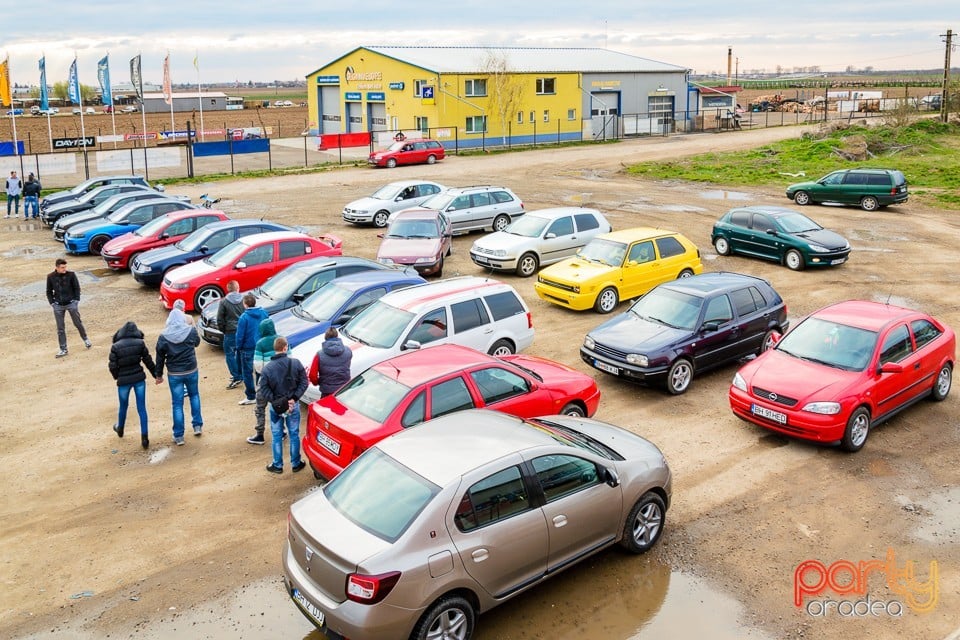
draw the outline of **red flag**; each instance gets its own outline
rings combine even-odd
[[[172,103],[172,92],[169,67],[169,52],[164,60],[163,69],[163,96],[166,104],[171,105]]]

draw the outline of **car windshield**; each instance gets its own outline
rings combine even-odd
[[[442,192],[432,196],[419,205],[424,208],[438,210],[443,210],[454,198],[455,196]]]
[[[595,238],[577,252],[578,257],[587,261],[596,262],[610,266],[617,267],[621,266],[626,252],[626,244],[604,239],[599,239]]]
[[[439,238],[439,232],[436,222],[429,220],[410,220],[400,219],[394,221],[389,228],[386,237],[391,238]]]
[[[641,318],[667,326],[691,331],[695,329],[700,314],[703,298],[659,286],[640,299],[630,308],[630,312]]]
[[[93,211],[102,216],[106,214],[119,203],[123,203],[126,198],[116,197],[111,197],[93,207],[92,211]]]
[[[440,490],[437,486],[385,454],[380,449],[372,448],[347,467],[323,488],[324,495],[330,503],[340,514],[369,533],[392,543],[400,537]]]
[[[524,237],[539,237],[551,220],[533,215],[527,214],[517,219],[503,230],[507,233]]]
[[[297,267],[294,267],[283,270],[271,277],[259,288],[258,293],[274,300],[286,300],[290,298],[311,274]]]
[[[393,152],[402,150],[405,145],[404,141],[397,141],[390,145],[387,149],[387,151]]]
[[[852,371],[864,371],[874,352],[878,336],[875,332],[813,317],[810,317],[784,336],[776,346],[776,350],[791,356],[832,367]]]
[[[364,309],[342,327],[341,332],[349,338],[368,345],[380,348],[388,348],[395,344],[403,331],[405,331],[413,318],[415,314],[391,306],[383,301],[377,301]]]
[[[175,245],[178,248],[184,251],[189,252],[195,251],[201,246],[208,241],[211,236],[215,233],[216,229],[200,229],[186,237]]]
[[[546,434],[562,445],[585,450],[611,460],[625,460],[622,456],[612,449],[586,434],[545,419],[533,419],[524,422],[529,426]]]
[[[164,215],[148,222],[133,232],[136,235],[142,237],[150,237],[158,234],[169,224],[169,220]]]
[[[375,191],[370,197],[375,199],[387,201],[392,201],[401,190],[396,185],[388,184]]]
[[[85,193],[77,199],[79,203],[87,203],[96,197],[100,195],[102,187],[98,187],[92,190]]]
[[[217,267],[231,266],[236,263],[249,247],[246,243],[239,241],[234,241],[203,261]]]
[[[348,408],[378,423],[383,423],[408,393],[410,388],[371,368],[362,373],[354,378],[335,394],[338,401]]]
[[[304,300],[300,305],[294,308],[294,312],[316,322],[332,320],[334,316],[352,296],[353,292],[334,284],[327,284]]]
[[[798,213],[794,213],[777,218],[782,229],[789,233],[800,233],[821,230],[822,228],[817,223],[803,215]]]

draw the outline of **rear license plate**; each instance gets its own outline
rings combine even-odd
[[[619,368],[605,363],[596,359],[594,362],[595,367],[603,371],[610,373],[614,375],[619,375]]]
[[[325,616],[321,611],[300,593],[298,589],[294,588],[292,592],[292,597],[316,622],[319,627],[324,627]]]
[[[780,424],[787,424],[787,418],[786,414],[768,409],[764,407],[754,404],[751,407],[751,412],[755,415],[769,419]]]
[[[339,455],[341,446],[340,444],[325,434],[318,431],[316,437],[316,442],[331,452],[335,455]]]

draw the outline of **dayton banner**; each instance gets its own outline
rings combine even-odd
[[[110,84],[109,65],[108,54],[98,62],[97,72],[99,84],[100,84],[102,93],[102,105],[113,106],[111,88]]]

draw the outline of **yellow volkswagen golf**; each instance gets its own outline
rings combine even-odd
[[[699,249],[680,233],[646,227],[637,227],[596,236],[574,256],[544,269],[539,274],[535,289],[540,298],[576,310],[584,310],[592,307],[599,313],[611,313],[621,300],[639,297],[660,283],[701,273],[703,269]]]

